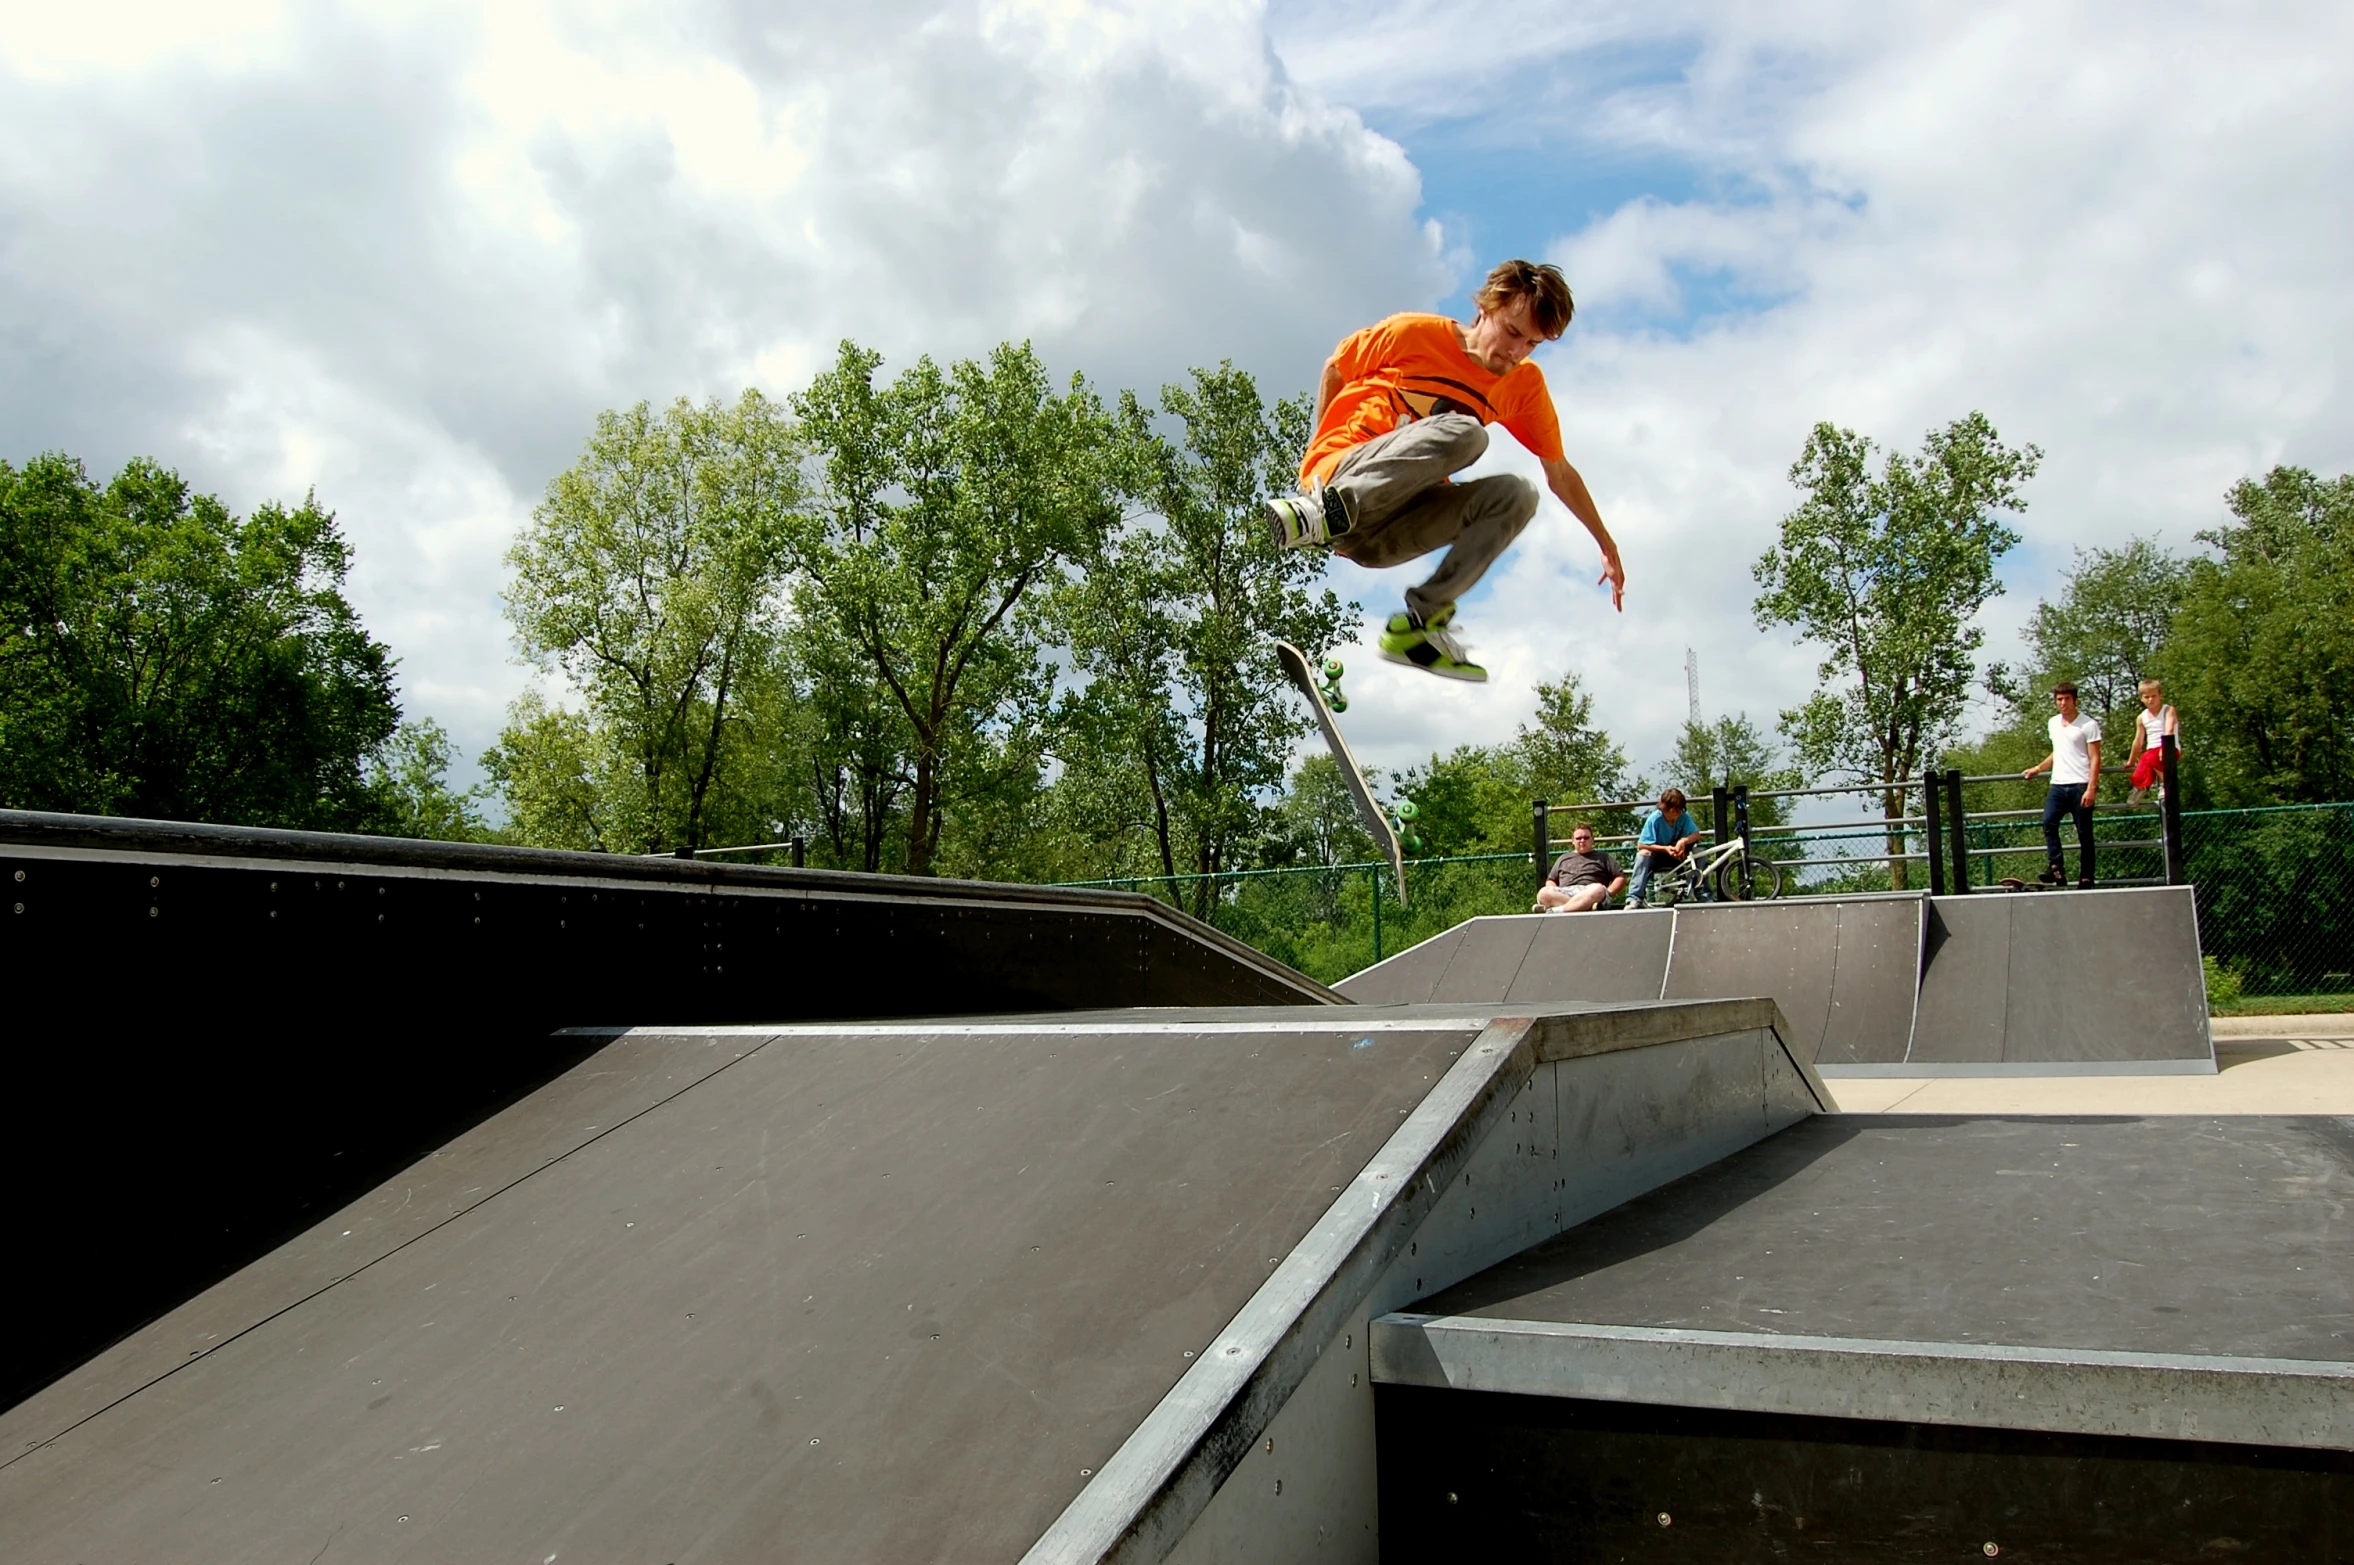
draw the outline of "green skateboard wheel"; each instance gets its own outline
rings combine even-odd
[[[1423,840],[1417,836],[1407,836],[1401,844],[1405,852],[1418,855],[1422,853],[1424,846]]]
[[[1347,699],[1337,691],[1333,691],[1326,698],[1327,706],[1336,714],[1346,711],[1348,706]]]
[[[1344,666],[1341,661],[1336,658],[1326,658],[1322,664],[1322,671],[1327,681],[1337,682],[1342,676],[1344,672]]]
[[[1407,821],[1415,819],[1418,814],[1418,806],[1410,799],[1400,799],[1396,806],[1396,813],[1400,820]]]

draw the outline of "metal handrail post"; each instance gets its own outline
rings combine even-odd
[[[2163,734],[2160,738],[2160,764],[2162,789],[2160,807],[2164,865],[2167,885],[2182,885],[2188,883],[2187,866],[2183,849],[2179,793],[2178,742],[2175,735]]]
[[[1714,843],[1721,846],[1731,838],[1730,803],[1730,788],[1726,785],[1720,784],[1714,787],[1712,794],[1712,824]]]
[[[1731,801],[1736,832],[1742,844],[1743,855],[1744,901],[1751,894],[1754,875],[1749,810],[1749,794],[1746,785],[1737,785],[1731,789]]]
[[[1952,857],[1952,893],[1967,894],[1972,890],[1969,869],[1969,854],[1967,822],[1963,798],[1963,774],[1960,767],[1949,769],[1945,775],[1946,811]]]
[[[1549,808],[1547,800],[1539,799],[1534,801],[1532,815],[1533,839],[1533,853],[1536,875],[1541,882],[1550,870]]]
[[[1930,880],[1929,891],[1932,896],[1944,896],[1947,888],[1946,862],[1942,843],[1939,776],[1935,769],[1930,769],[1923,776],[1923,792],[1925,812],[1924,833]]]

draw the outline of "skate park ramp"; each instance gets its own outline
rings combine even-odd
[[[1739,992],[1775,996],[1792,1026],[1791,1040],[1823,1070],[1862,1064],[1902,1062],[1914,1021],[1927,897],[1901,895],[1874,899],[1808,898],[1677,910],[1674,947],[1663,993],[1667,998],[1717,998]]]
[[[1407,1557],[1549,1558],[1572,1535],[1582,1558],[1863,1559],[2345,1560],[2354,1484],[2354,1135],[2328,1118],[1821,1116],[1790,1128],[1374,1324],[1386,1544]]]
[[[2191,887],[1936,896],[1901,893],[1682,906],[1675,909],[1477,918],[1340,982],[1339,992],[1361,1003],[1508,1001],[1602,1003],[1650,993],[1669,1000],[1754,995],[1773,998],[1786,1018],[1789,1042],[1824,1075],[2212,1074],[2214,1068]]]
[[[1917,1072],[2001,1070],[2010,1073],[2101,1071],[2209,1073],[2215,1069],[2195,908],[2189,887],[1933,898],[1925,939],[1920,1009],[1905,1062]]]
[[[73,1276],[76,1287],[20,1289],[0,1345],[0,1407],[12,1403],[118,1337],[235,1271],[578,1061],[585,1048],[562,1029],[650,1020],[702,1023],[1018,1013],[1130,1005],[1338,1005],[1323,986],[1146,896],[685,860],[0,811],[0,875],[11,886],[6,955],[22,981],[11,992],[11,1086],[24,1106],[0,1150],[0,1167],[17,1189],[41,1192],[11,1215],[11,1260],[24,1276]],[[157,1216],[157,1191],[204,1191],[200,1215]],[[92,1234],[140,1233],[137,1245],[92,1244]]]
[[[1589,919],[1583,915],[1478,917],[1460,924],[1339,982],[1335,989],[1360,1004],[1389,1004],[1439,1001],[1536,1000],[1612,1004],[1660,998],[1665,982],[1675,921],[1673,911],[1636,909]]]
[[[1497,1017],[1495,1006],[1202,1008],[856,1024],[671,1026],[588,1036],[582,1062],[0,1417],[0,1558],[1062,1560],[1254,1557],[1374,1559],[1375,1469],[1366,1323],[1822,1109],[1821,1083],[1781,1044],[1771,1003],[1741,999]],[[208,1193],[194,1184],[174,1196],[199,1221]]]

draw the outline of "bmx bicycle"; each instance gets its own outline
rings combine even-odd
[[[1741,837],[1735,837],[1713,847],[1693,849],[1682,861],[1652,875],[1643,907],[1672,907],[1682,902],[1767,900],[1778,896],[1782,889],[1781,867],[1773,861],[1755,856]]]

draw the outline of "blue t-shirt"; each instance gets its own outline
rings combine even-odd
[[[1638,843],[1669,847],[1687,837],[1698,834],[1700,829],[1694,817],[1688,809],[1680,813],[1672,825],[1663,811],[1654,809],[1644,823],[1638,838]]]

